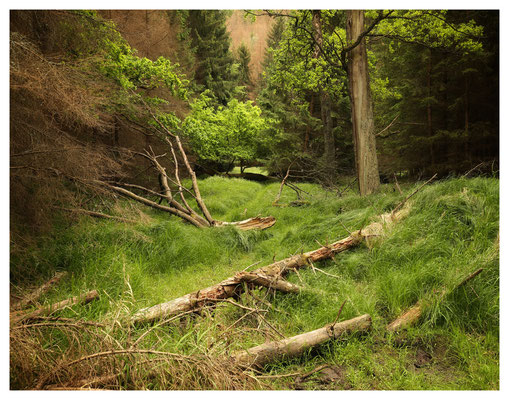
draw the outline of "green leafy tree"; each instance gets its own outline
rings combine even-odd
[[[265,156],[270,143],[270,137],[264,134],[268,127],[270,121],[262,117],[260,108],[253,105],[251,101],[243,102],[233,99],[225,106],[220,106],[216,109],[207,91],[191,104],[192,113],[184,120],[182,128],[200,162],[211,162],[217,165],[226,165],[228,170],[232,168],[234,163],[238,163],[243,167]]]

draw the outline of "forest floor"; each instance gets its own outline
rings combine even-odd
[[[59,221],[51,234],[29,248],[11,253],[11,297],[20,298],[52,277],[58,270],[71,273],[38,301],[47,305],[95,289],[100,299],[85,305],[72,306],[57,314],[61,319],[47,319],[21,326],[11,326],[10,365],[10,389],[53,388],[164,389],[235,389],[422,390],[441,389],[498,390],[499,382],[499,184],[498,178],[447,179],[429,184],[410,199],[410,213],[381,237],[337,255],[334,259],[315,265],[330,275],[307,268],[288,275],[288,280],[305,288],[298,294],[273,293],[263,289],[249,290],[233,303],[224,303],[199,315],[187,315],[164,324],[130,326],[129,319],[136,311],[208,287],[250,266],[254,269],[301,252],[311,250],[344,237],[370,223],[378,215],[390,211],[420,183],[402,184],[403,195],[391,184],[383,185],[379,193],[362,198],[349,190],[340,197],[313,184],[298,184],[309,194],[301,207],[278,207],[271,205],[279,189],[279,182],[266,184],[242,180],[213,177],[200,181],[202,194],[213,217],[227,222],[260,215],[277,217],[276,225],[264,231],[240,231],[233,227],[198,229],[174,217],[146,209],[134,210],[114,208],[109,213],[135,213],[140,221],[132,224],[81,217],[72,225]],[[259,371],[240,371],[220,360],[237,350],[316,329],[334,322],[344,301],[340,321],[369,313],[374,324],[368,333],[343,336],[294,358],[271,363]],[[418,300],[426,305],[418,324],[398,333],[387,333],[385,326]],[[482,266],[484,272],[467,284],[454,290],[461,280]],[[279,203],[285,205],[296,199],[294,192],[285,187]],[[449,295],[438,301],[437,294],[449,289]]]

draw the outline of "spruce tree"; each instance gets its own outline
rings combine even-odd
[[[190,10],[187,20],[190,31],[192,46],[197,59],[197,63],[195,77],[199,91],[210,90],[219,104],[226,105],[231,98],[236,85],[233,74],[234,64],[234,59],[230,49],[230,43],[231,39],[226,28],[226,12],[219,10]]]
[[[246,45],[243,42],[238,49],[239,74],[239,84],[246,87],[250,87],[252,84],[250,67],[251,55]]]

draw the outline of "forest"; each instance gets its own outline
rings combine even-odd
[[[499,390],[500,326],[499,247],[499,10],[39,10],[10,10],[9,61],[9,389],[20,390]]]

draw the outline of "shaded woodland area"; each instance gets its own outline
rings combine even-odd
[[[325,389],[498,389],[498,341],[499,11],[490,10],[10,10],[10,188],[11,389]],[[363,351],[371,352],[364,370],[355,370]],[[471,350],[486,366],[467,362]],[[378,357],[390,360],[374,373]],[[400,348],[415,350],[417,362]],[[422,364],[430,373],[418,374]],[[385,376],[395,369],[393,382]],[[60,329],[55,337],[47,329]]]
[[[344,42],[345,14],[337,11],[300,11],[288,16],[272,12],[258,12],[266,19],[272,16],[262,75],[252,76],[249,49],[245,44],[232,51],[225,23],[229,13],[192,11],[102,11],[98,14],[42,10],[11,12],[11,221],[26,220],[29,227],[43,226],[60,201],[72,209],[84,204],[90,189],[104,193],[104,189],[90,184],[94,179],[123,180],[159,192],[158,173],[149,173],[151,159],[135,155],[151,148],[155,155],[169,152],[159,137],[151,113],[160,113],[168,130],[178,129],[187,147],[194,171],[212,174],[261,164],[272,174],[283,177],[291,163],[293,176],[335,187],[340,176],[352,176],[356,170]],[[438,171],[440,177],[464,173],[482,163],[483,170],[498,170],[498,15],[496,11],[452,11],[431,16],[427,13],[397,11],[383,18],[366,36],[369,53],[369,76],[374,113],[370,136],[376,138],[377,170],[384,181],[392,180],[394,174],[401,178],[426,178]],[[171,168],[167,157],[160,160],[163,168]],[[245,130],[234,124],[242,117]],[[429,33],[438,20],[438,32]],[[81,182],[77,191],[68,185]],[[223,107],[219,114],[210,114],[219,107]]]

